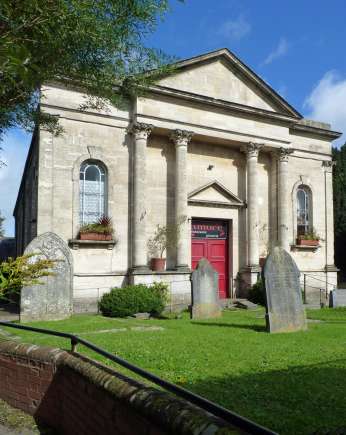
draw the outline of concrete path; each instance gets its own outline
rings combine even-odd
[[[15,321],[19,320],[19,314],[18,309],[12,306],[0,305],[0,321]]]

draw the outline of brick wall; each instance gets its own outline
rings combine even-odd
[[[37,420],[45,423],[64,434],[119,434],[123,435],[194,434],[233,434],[242,432],[230,426],[223,421],[184,401],[176,398],[172,395],[147,386],[122,375],[89,359],[57,349],[46,348],[6,341],[0,341],[0,397],[12,405],[34,416]]]

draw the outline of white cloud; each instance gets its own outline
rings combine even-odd
[[[278,44],[275,48],[266,58],[262,63],[262,65],[267,65],[271,63],[278,58],[284,56],[287,52],[289,48],[289,44],[286,38],[281,37],[278,43]]]
[[[333,129],[342,132],[346,132],[346,77],[342,77],[335,71],[328,71],[317,84],[309,95],[305,100],[303,107],[309,110],[305,117],[320,121],[324,121],[330,123]],[[336,142],[336,144],[345,143],[345,134],[343,137]]]
[[[6,219],[4,223],[5,233],[8,236],[14,236],[14,220],[12,216],[15,203],[20,183],[31,136],[17,129],[13,129],[4,138],[0,145],[4,149],[1,153],[1,159],[7,163],[5,167],[0,168],[0,209],[1,213]]]
[[[251,27],[250,23],[246,21],[242,15],[239,15],[237,19],[233,20],[228,20],[223,23],[218,31],[218,34],[228,39],[233,40],[240,40],[251,32]]]

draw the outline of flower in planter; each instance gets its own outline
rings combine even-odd
[[[85,240],[111,240],[113,236],[114,231],[111,218],[105,215],[100,217],[98,221],[82,225],[79,231],[80,239]]]
[[[300,240],[311,240],[318,241],[320,240],[320,236],[318,235],[314,229],[302,235],[299,235],[298,238]]]
[[[317,234],[315,230],[312,230],[308,232],[297,237],[297,243],[298,245],[317,246],[319,245],[319,241],[321,240],[320,236]]]
[[[151,266],[152,270],[159,271],[164,270],[165,264],[165,258],[163,258],[164,253],[169,248],[174,248],[177,246],[179,239],[179,231],[181,226],[186,222],[187,218],[186,216],[181,216],[177,223],[167,224],[166,226],[157,224],[153,237],[148,240],[148,251],[151,258]]]

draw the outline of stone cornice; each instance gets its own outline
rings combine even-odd
[[[154,85],[147,88],[151,93],[160,95],[173,97],[195,103],[224,109],[226,111],[236,112],[262,118],[279,120],[290,125],[296,118],[292,116],[281,113],[258,108],[218,99],[202,95],[167,87],[159,85]]]
[[[224,110],[253,116],[260,119],[276,120],[288,125],[291,131],[304,132],[322,137],[326,137],[332,140],[339,138],[342,133],[326,129],[300,124],[299,122],[301,118],[297,118],[297,116],[267,110],[209,97],[202,95],[158,85],[153,85],[144,89],[146,93],[150,92],[156,94],[169,96],[205,105],[224,109]],[[48,85],[73,91],[84,92],[84,90],[72,83],[67,85],[56,80],[47,82],[46,85]],[[52,105],[41,103],[41,107],[56,107],[60,109],[75,111],[79,111],[78,109],[62,108]],[[110,115],[103,114],[101,115],[95,112],[89,112],[95,115],[107,117]],[[186,64],[191,60],[188,60],[180,62]],[[88,110],[83,112],[89,114]],[[118,86],[113,88],[117,90]]]
[[[321,128],[311,126],[307,125],[303,125],[298,123],[295,123],[290,126],[290,130],[291,130],[299,132],[304,132],[315,135],[323,137],[326,137],[333,140],[338,138],[343,134],[340,132],[338,132]]]

